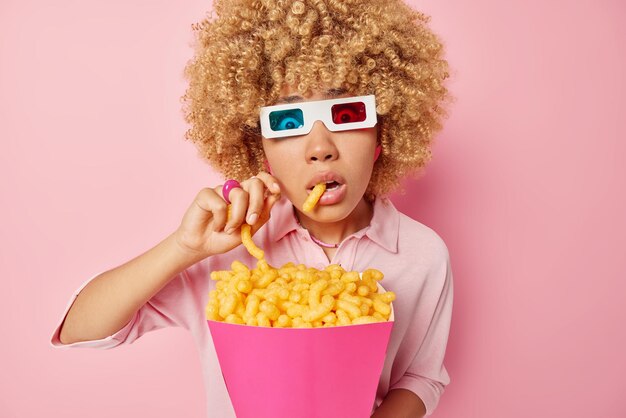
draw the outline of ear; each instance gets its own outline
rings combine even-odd
[[[269,164],[268,160],[266,158],[264,161],[264,167],[266,168],[267,172],[269,172],[272,176],[273,174],[273,173]]]
[[[376,149],[375,150],[374,163],[378,159],[381,152],[381,145],[377,145]]]

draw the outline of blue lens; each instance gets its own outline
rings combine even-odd
[[[301,109],[288,109],[290,110],[277,111],[271,112],[269,116],[270,122],[270,126],[273,131],[280,131],[296,129],[303,127],[304,124],[303,113]]]

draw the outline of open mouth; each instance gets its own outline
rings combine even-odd
[[[327,182],[326,183],[326,191],[329,191],[334,190],[340,187],[341,185],[342,184],[335,181],[329,181]],[[308,189],[309,192],[313,190],[313,187],[312,187]]]

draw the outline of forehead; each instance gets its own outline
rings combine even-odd
[[[348,95],[347,90],[342,88],[326,88],[318,90],[313,90],[311,94],[303,97],[292,85],[284,85],[281,90],[281,94],[275,104],[292,103],[297,102],[330,99]]]

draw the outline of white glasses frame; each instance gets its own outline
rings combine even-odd
[[[280,138],[293,136],[306,135],[311,131],[314,123],[318,120],[322,121],[327,128],[331,131],[343,131],[356,129],[371,128],[377,124],[376,104],[374,95],[367,95],[365,96],[359,96],[313,101],[292,103],[261,107],[260,114],[261,134],[266,138]],[[354,102],[363,102],[365,106],[366,119],[362,121],[342,124],[335,124],[332,119],[332,105],[352,103]],[[271,128],[270,121],[270,116],[272,112],[290,110],[292,109],[300,109],[303,114],[303,126],[299,128],[282,130],[276,131]]]

